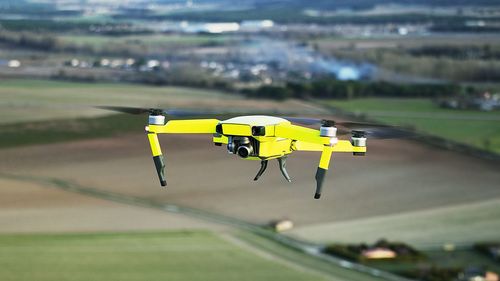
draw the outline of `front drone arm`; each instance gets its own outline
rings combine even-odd
[[[292,144],[292,150],[297,151],[320,151],[322,152],[320,160],[315,177],[317,184],[315,196],[316,200],[320,197],[325,175],[327,170],[328,170],[331,157],[331,154],[337,152],[351,152],[356,155],[357,153],[361,154],[366,153],[366,147],[354,146],[350,141],[346,140],[339,140],[336,144],[332,146],[310,143],[302,141],[294,141]]]
[[[183,134],[201,134],[205,133],[210,134],[216,133],[215,127],[220,121],[216,119],[195,119],[191,120],[170,120],[164,125],[149,125],[146,129],[147,132],[162,134],[160,133]]]
[[[219,121],[215,119],[196,119],[194,120],[169,120],[165,125],[149,124],[146,128],[155,166],[160,182],[161,186],[166,186],[165,171],[164,173],[165,164],[157,134],[167,133],[176,134],[184,134],[207,133],[215,133],[215,128]]]
[[[164,160],[159,142],[158,137],[156,133],[148,133],[148,138],[150,145],[156,170],[160,181],[161,186],[166,186],[166,181],[164,171],[165,166],[164,161]]]
[[[333,150],[332,145],[337,141],[337,137],[331,137],[321,136],[319,130],[312,129],[287,123],[286,123],[275,126],[275,136],[278,137],[289,138],[293,140],[292,147],[293,150],[322,151],[321,157],[315,177],[317,184],[314,198],[319,200],[325,176],[328,169],[331,156]]]
[[[362,154],[366,152],[366,146],[354,146],[350,141],[337,139],[334,133],[329,136],[322,136],[322,133],[318,130],[303,127],[285,123],[275,126],[275,136],[280,137],[293,139],[292,146],[292,150],[297,151],[322,151],[315,177],[316,181],[316,191],[314,196],[315,200],[320,198],[325,176],[330,164],[331,154],[334,152],[350,152],[355,154],[359,153]]]
[[[332,153],[337,152],[351,152],[355,154],[358,153],[366,153],[366,147],[357,147],[352,145],[350,141],[344,140],[340,140],[332,146],[328,145],[323,145],[322,152],[320,160],[315,177],[317,183],[316,190],[314,197],[315,199],[319,199],[321,197],[321,193],[326,172],[328,170]]]

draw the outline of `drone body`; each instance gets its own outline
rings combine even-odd
[[[268,116],[241,116],[225,120],[209,119],[172,120],[165,122],[165,116],[154,112],[150,112],[149,125],[146,127],[156,169],[162,186],[166,185],[164,170],[165,164],[158,138],[158,134],[212,134],[214,144],[218,146],[226,145],[228,152],[247,160],[261,160],[261,167],[254,179],[258,179],[264,172],[267,167],[268,161],[274,159],[278,160],[280,169],[286,180],[291,181],[286,170],[286,160],[288,155],[295,151],[313,151],[322,152],[316,174],[316,190],[314,198],[320,198],[325,175],[329,167],[331,154],[335,152],[348,152],[354,155],[364,155],[366,151],[366,139],[363,131],[352,131],[351,140],[338,140],[337,135],[337,129],[332,121],[323,122],[319,130],[292,124],[289,120],[294,118],[283,118]]]

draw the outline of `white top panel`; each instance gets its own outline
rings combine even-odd
[[[282,123],[291,123],[287,120],[282,118],[270,116],[258,115],[253,115],[251,116],[241,116],[222,121],[219,123],[226,124],[244,124],[254,126],[261,126],[274,125]]]

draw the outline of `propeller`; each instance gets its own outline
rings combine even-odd
[[[393,126],[388,125],[373,123],[360,122],[346,121],[340,121],[342,122],[332,120],[324,119],[313,118],[293,117],[283,117],[283,118],[292,122],[304,125],[314,125],[318,124],[330,126],[336,125],[348,128],[357,128],[362,127],[366,128],[371,127],[395,127]]]
[[[400,127],[374,123],[361,122],[345,121],[339,122],[332,120],[313,118],[293,117],[283,117],[283,118],[292,122],[304,125],[340,126],[337,131],[338,136],[351,134],[352,130],[360,130],[365,132],[366,137],[378,139],[407,138],[416,136],[416,134]],[[139,114],[164,115],[175,117],[202,116],[217,114],[213,111],[197,111],[193,110],[171,109],[148,108],[117,106],[95,106],[97,108],[119,112],[123,113],[139,115]]]
[[[133,107],[115,106],[95,106],[97,108],[114,111],[124,113],[137,115],[141,114],[145,114],[147,113],[151,115],[166,115],[178,117],[193,116],[205,115],[214,114],[211,112],[203,112],[191,110],[170,109],[148,108]]]
[[[394,126],[382,124],[362,122],[347,121],[343,121],[339,122],[332,120],[312,118],[292,117],[283,117],[283,118],[292,122],[304,125],[311,125],[334,126],[340,126],[337,131],[337,135],[347,135],[352,133],[352,131],[364,131],[366,136],[366,137],[378,139],[404,138],[415,137],[416,134],[398,126]]]

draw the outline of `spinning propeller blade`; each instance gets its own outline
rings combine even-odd
[[[325,119],[312,118],[294,117],[283,117],[283,118],[292,122],[304,125],[312,125],[319,124],[317,125],[329,123],[328,124],[340,126],[348,128],[371,127],[393,127],[393,126],[375,123],[358,122],[350,121],[337,121]]]
[[[123,113],[134,114],[142,114],[150,112],[153,109],[147,108],[140,108],[132,107],[114,106],[96,106],[96,108],[97,108],[114,111]]]
[[[406,138],[415,137],[416,134],[398,126],[394,126],[374,123],[360,122],[346,121],[338,122],[331,120],[312,118],[290,117],[282,117],[292,122],[304,125],[327,124],[333,125],[340,126],[337,131],[338,135],[346,135],[351,133],[351,130],[358,130],[366,132],[366,136],[370,138],[381,139],[402,138]]]
[[[139,115],[137,114],[144,114],[148,113],[154,115],[165,115],[179,117],[196,116],[214,114],[210,112],[205,112],[190,110],[170,109],[148,108],[133,107],[115,106],[95,106],[97,108],[114,111],[123,113]]]

